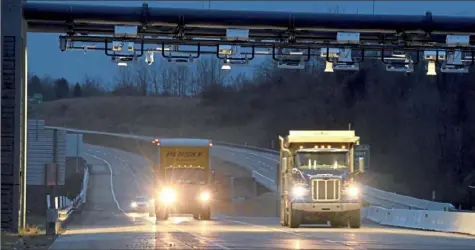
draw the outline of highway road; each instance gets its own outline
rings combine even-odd
[[[196,221],[189,217],[182,216],[172,218],[165,222],[156,222],[145,213],[130,213],[128,206],[135,196],[150,192],[151,175],[145,160],[139,156],[119,150],[87,145],[87,159],[92,165],[87,202],[82,212],[76,215],[64,234],[58,237],[50,249],[251,249],[474,249],[475,238],[470,236],[385,227],[365,222],[361,229],[339,229],[316,227],[308,227],[296,229],[282,228],[276,217],[232,217],[214,214],[212,221]],[[244,150],[230,151],[222,148],[213,148],[213,153],[229,160],[236,159],[247,165],[256,160],[262,170],[273,171],[275,163],[269,155],[258,156],[261,154]]]

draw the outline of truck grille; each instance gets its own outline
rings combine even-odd
[[[341,190],[341,180],[339,179],[315,179],[313,180],[312,181],[312,199],[316,201],[336,201],[340,200]]]

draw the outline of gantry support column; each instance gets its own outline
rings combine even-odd
[[[26,57],[26,28],[22,14],[22,4],[25,0],[1,0],[1,43],[0,47],[1,53],[1,66],[0,70],[1,74],[1,148],[1,228],[13,232],[18,232],[19,227],[24,226],[26,216],[24,212],[26,197],[26,190],[22,186],[26,187],[24,180],[26,175],[27,118]]]

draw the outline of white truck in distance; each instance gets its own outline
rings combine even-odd
[[[325,224],[329,221],[333,227],[343,227],[360,228],[360,221],[361,199],[358,185],[355,180],[356,176],[364,171],[364,158],[359,158],[359,170],[354,170],[354,147],[359,144],[359,137],[355,136],[355,131],[290,131],[288,136],[283,137],[279,136],[280,142],[280,162],[278,170],[278,177],[281,200],[280,219],[282,226],[288,226],[292,228],[297,228],[302,224]]]

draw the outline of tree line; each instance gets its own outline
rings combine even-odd
[[[86,75],[81,82],[71,83],[66,79],[61,77],[56,79],[49,76],[39,76],[35,74],[29,74],[28,91],[29,96],[36,94],[42,94],[44,101],[49,101],[67,98],[113,95],[118,96],[171,96],[186,97],[197,96],[206,88],[216,85],[231,83],[235,82],[235,79],[242,79],[242,74],[237,77],[227,77],[229,73],[220,69],[220,62],[214,57],[205,57],[193,64],[175,64],[169,63],[163,60],[157,62],[151,66],[147,65],[142,59],[127,67],[119,67],[113,78],[107,81],[98,77]]]

